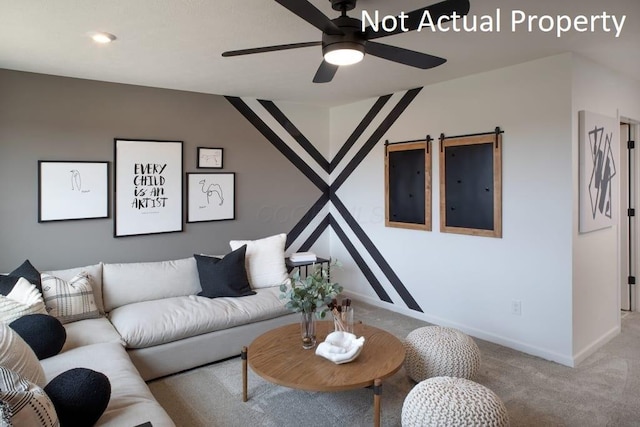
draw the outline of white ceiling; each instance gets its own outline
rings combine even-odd
[[[387,43],[447,58],[447,63],[435,69],[421,70],[367,56],[362,63],[340,69],[331,83],[313,84],[312,79],[321,61],[321,47],[315,47],[229,58],[221,58],[222,51],[272,45],[321,40],[320,31],[296,16],[274,1],[265,0],[0,0],[0,68],[173,89],[332,106],[463,76],[564,52],[572,51],[617,70],[636,79],[640,79],[640,0],[471,0],[471,15],[495,15],[496,9],[501,7],[503,25],[500,33],[433,33],[429,31],[404,33],[377,40]],[[553,33],[519,31],[512,34],[509,24],[510,12],[515,9],[538,15],[599,15],[603,12],[627,16],[621,38],[599,30],[594,34],[572,32],[558,39]],[[433,3],[438,0],[360,0],[350,16],[360,18],[362,9],[395,15],[401,11],[408,12]],[[106,46],[95,45],[86,35],[92,31],[105,31],[117,35],[118,41]],[[339,16],[331,9],[329,0],[310,0],[313,4],[331,18]]]

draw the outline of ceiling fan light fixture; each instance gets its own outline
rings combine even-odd
[[[362,61],[364,57],[364,47],[362,44],[353,42],[343,42],[339,43],[334,43],[323,48],[324,60],[331,64],[341,66],[351,65]]]

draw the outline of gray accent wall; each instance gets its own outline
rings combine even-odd
[[[4,70],[0,70],[0,227],[0,272],[10,271],[27,258],[40,270],[72,267],[104,262],[154,261],[187,257],[195,253],[222,254],[229,252],[228,241],[232,239],[253,239],[290,231],[321,193],[222,96],[93,81]],[[197,146],[224,147],[224,169],[215,171],[236,172],[236,220],[184,224],[184,232],[113,238],[113,222],[114,138],[172,140],[183,141],[183,172],[208,172],[213,170],[195,168]],[[38,184],[37,180],[38,160],[110,161],[110,218],[38,223]]]

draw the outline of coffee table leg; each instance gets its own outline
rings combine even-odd
[[[241,353],[242,365],[242,371],[243,391],[242,400],[243,402],[247,402],[248,398],[247,397],[247,347],[243,346]]]
[[[374,427],[380,427],[381,400],[382,388],[382,381],[379,379],[375,379],[374,382]]]

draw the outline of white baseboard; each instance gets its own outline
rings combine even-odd
[[[592,354],[620,333],[621,329],[620,324],[619,326],[614,327],[600,337],[600,338],[588,345],[577,353],[575,353],[573,359],[576,366],[583,361]]]
[[[359,300],[368,304],[382,308],[430,323],[437,325],[450,327],[458,329],[471,336],[507,347],[570,367],[574,367],[579,362],[578,357],[574,357],[557,353],[544,348],[535,346],[488,332],[466,325],[455,322],[442,318],[413,310],[363,295],[347,291],[343,292],[352,299]],[[606,342],[603,340],[601,344],[593,343],[593,351]]]

